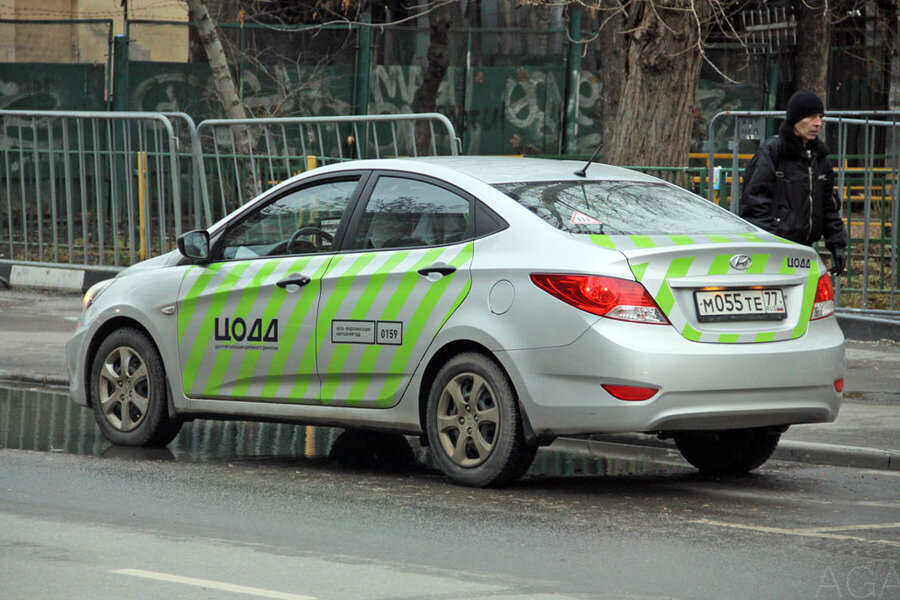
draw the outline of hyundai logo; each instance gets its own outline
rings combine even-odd
[[[733,256],[730,260],[730,264],[732,268],[739,270],[745,270],[749,268],[752,264],[752,260],[750,256],[743,254],[739,254]]]

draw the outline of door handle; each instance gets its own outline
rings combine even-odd
[[[277,286],[283,289],[290,285],[296,285],[302,287],[310,283],[312,278],[303,274],[297,274],[295,275],[290,275],[275,283]]]
[[[455,272],[456,268],[445,263],[436,263],[418,270],[419,275],[427,276],[436,273],[437,273],[443,276],[449,275]]]

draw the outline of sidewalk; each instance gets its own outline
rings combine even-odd
[[[843,406],[835,423],[792,426],[783,436],[774,458],[809,463],[900,470],[900,343],[892,341],[864,342],[849,340],[846,345],[847,364]],[[81,295],[0,289],[0,380],[14,380],[54,386],[67,386],[64,345],[75,328],[81,312]],[[581,441],[581,445],[607,444],[671,447],[671,441],[661,441],[650,435],[618,434],[592,437],[592,442]]]

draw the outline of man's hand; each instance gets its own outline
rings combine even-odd
[[[833,259],[833,265],[830,271],[838,275],[842,274],[844,272],[847,262],[846,248],[843,246],[836,246],[830,249]]]

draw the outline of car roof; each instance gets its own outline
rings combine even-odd
[[[603,180],[658,181],[657,179],[633,170],[595,162],[588,167],[586,177],[575,176],[575,171],[583,168],[588,161],[579,161],[521,157],[493,156],[436,156],[400,159],[406,162],[416,162],[428,165],[435,165],[459,171],[489,184],[531,181],[590,180]]]
[[[356,169],[374,169],[401,170],[448,177],[454,172],[476,179],[490,185],[502,183],[556,181],[595,181],[599,180],[661,182],[657,178],[629,169],[598,163],[591,163],[584,178],[575,175],[575,171],[585,167],[586,161],[580,161],[500,156],[436,156],[422,157],[353,160],[320,167],[314,172],[322,173]]]

